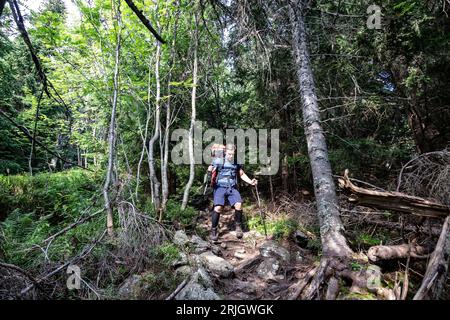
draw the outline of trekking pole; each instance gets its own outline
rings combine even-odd
[[[258,189],[257,185],[255,185],[255,187],[257,198],[259,211],[261,218],[263,221],[264,231],[266,239],[267,239],[267,231],[265,217],[265,213],[264,215],[261,208],[261,204]]]
[[[205,195],[207,189],[208,181],[208,172],[207,172],[204,177],[204,181],[203,182],[204,186],[203,195]]]

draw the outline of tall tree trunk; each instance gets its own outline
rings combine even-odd
[[[154,148],[154,144],[159,138],[161,128],[160,117],[160,76],[159,72],[161,51],[161,47],[159,42],[157,42],[156,58],[155,69],[156,91],[155,112],[155,120],[154,133],[152,137],[149,142],[149,169],[151,185],[152,195],[152,200],[154,207],[157,212],[160,210],[160,183],[156,175],[155,165]]]
[[[181,210],[185,210],[187,205],[189,196],[189,192],[194,180],[195,172],[194,149],[194,141],[193,137],[196,118],[196,96],[197,78],[198,60],[197,62],[198,39],[198,17],[196,11],[195,16],[194,44],[193,56],[194,54],[193,67],[193,83],[191,99],[191,118],[188,143],[189,150],[190,172],[189,179],[186,185],[184,192]]]
[[[103,194],[105,203],[105,207],[107,211],[107,230],[109,236],[113,236],[114,232],[113,227],[113,205],[109,193],[110,186],[113,179],[114,164],[115,156],[116,128],[116,115],[119,86],[119,71],[120,59],[121,37],[121,31],[122,25],[120,7],[120,0],[119,0],[117,6],[116,18],[117,22],[117,40],[115,51],[114,85],[113,92],[113,97],[111,115],[108,136],[108,164],[105,183],[103,187]]]
[[[149,124],[151,116],[151,68],[153,64],[152,59],[149,63],[148,74],[148,89],[147,106],[146,123],[145,121],[144,133],[142,133],[142,129],[141,127],[140,120],[138,117],[139,127],[139,132],[141,137],[142,143],[142,147],[137,169],[136,179],[135,198],[139,199],[138,195],[139,191],[140,177],[141,168],[145,153],[147,153],[147,158],[149,155],[147,145],[147,141]],[[151,196],[153,201],[153,187],[151,187]],[[152,184],[151,180],[150,182],[151,186]]]
[[[301,97],[304,128],[306,137],[310,162],[312,173],[319,220],[322,246],[324,257],[340,257],[344,258],[349,257],[352,251],[348,245],[344,236],[342,233],[343,227],[339,214],[339,208],[335,190],[335,186],[332,175],[325,138],[321,124],[317,99],[307,44],[307,37],[305,26],[303,13],[304,1],[295,1],[289,8],[289,14],[292,27],[293,37],[292,41],[299,87],[299,92]]]
[[[287,159],[287,155],[285,155],[283,156],[282,165],[282,170],[281,174],[282,182],[282,190],[284,193],[288,193],[289,192],[288,183],[288,178],[289,174],[288,167]]]
[[[167,92],[166,115],[165,128],[163,144],[162,157],[161,171],[162,189],[162,210],[165,211],[169,195],[168,166],[169,168],[169,135],[171,123],[171,84],[173,63],[175,58],[175,53],[176,39],[178,24],[179,14],[180,10],[177,10],[174,24],[173,37],[170,54],[169,69],[168,81]],[[179,2],[177,1],[176,5],[179,9]]]
[[[37,135],[37,125],[39,117],[40,107],[41,100],[44,92],[43,88],[38,98],[35,116],[35,119],[33,131],[33,137],[31,142],[31,146],[29,158],[29,167],[30,175],[33,175],[33,157],[35,157],[35,142]]]

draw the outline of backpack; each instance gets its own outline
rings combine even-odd
[[[221,145],[213,145],[212,150],[212,155],[214,159],[212,164],[216,163],[215,168],[212,172],[211,177],[211,187],[215,187],[219,182],[219,180],[222,180],[223,186],[227,186],[229,187],[237,185],[237,177],[238,173],[237,173],[239,166],[233,162],[231,165],[225,165],[225,157],[224,152],[225,146]],[[220,161],[217,165],[217,159],[220,159]]]
[[[220,158],[224,159],[224,156],[225,146],[220,144],[214,144],[211,148],[211,155],[213,158],[213,164],[216,159]],[[213,189],[217,184],[219,168],[216,168],[216,169],[212,171],[210,185]]]

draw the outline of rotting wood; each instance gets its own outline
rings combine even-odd
[[[369,248],[367,255],[370,260],[376,262],[376,261],[385,260],[408,258],[409,254],[411,258],[427,258],[432,251],[431,247],[421,246],[417,244],[411,244],[411,248],[409,244],[401,244],[399,245],[389,245],[391,246],[381,245],[373,246]]]
[[[413,196],[398,192],[385,192],[372,190],[359,187],[353,184],[348,177],[349,173],[348,169],[346,169],[343,177],[338,179],[339,185],[349,196],[348,200],[359,204],[408,213],[415,215],[439,218],[446,218],[450,213],[450,208],[447,206],[438,202],[419,197]]]

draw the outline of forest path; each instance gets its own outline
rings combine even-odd
[[[268,238],[256,231],[244,227],[244,235],[242,239],[238,239],[234,230],[234,210],[225,210],[221,215],[219,225],[219,240],[213,244],[220,246],[220,256],[231,264],[234,268],[233,277],[216,279],[215,288],[225,299],[236,300],[243,300],[286,299],[290,287],[301,279],[312,269],[317,258],[308,250],[300,248],[293,240],[284,240],[280,242]],[[210,227],[210,215],[204,212],[199,216],[198,225],[209,237]],[[211,242],[209,238],[204,240]]]

